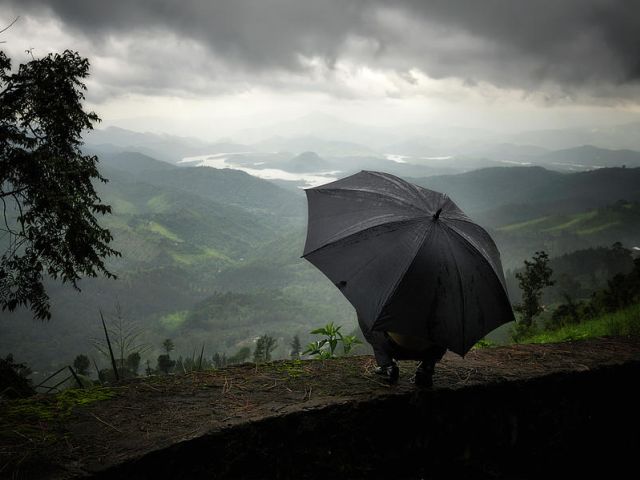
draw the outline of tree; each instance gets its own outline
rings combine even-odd
[[[258,338],[254,352],[254,363],[258,363],[267,362],[271,360],[271,355],[273,351],[276,347],[277,343],[276,339],[268,335],[264,335]]]
[[[173,352],[174,348],[174,344],[171,339],[168,339],[168,338],[164,340],[162,345],[165,350],[167,355],[169,355],[172,350]]]
[[[298,335],[295,335],[292,340],[290,345],[291,349],[290,354],[291,358],[296,359],[300,357],[301,347],[301,345],[300,340]]]
[[[76,372],[80,375],[88,376],[88,370],[91,364],[89,358],[85,355],[81,354],[76,356],[73,363],[73,366]]]
[[[525,267],[523,272],[519,272],[515,275],[522,293],[522,303],[514,305],[514,310],[522,315],[520,322],[526,327],[532,326],[533,319],[543,311],[543,307],[541,301],[542,291],[544,287],[551,286],[555,283],[551,278],[553,272],[549,265],[549,258],[546,252],[542,251],[536,252],[531,261],[527,260],[524,261]]]
[[[82,105],[86,88],[82,80],[88,76],[89,62],[77,53],[66,50],[61,54],[53,54],[21,64],[13,74],[10,59],[0,50],[0,208],[2,212],[0,223],[0,247],[4,252],[0,260],[0,305],[2,309],[12,311],[19,306],[31,308],[35,318],[47,319],[51,318],[49,298],[43,284],[45,275],[71,285],[79,291],[77,282],[81,277],[103,275],[116,278],[106,267],[103,259],[120,254],[109,246],[113,236],[98,224],[96,215],[111,213],[111,207],[100,202],[92,181],[108,181],[98,173],[96,156],[83,155],[80,149],[82,131],[91,130],[99,118],[94,112],[84,112]]]
[[[163,354],[158,356],[157,361],[157,369],[163,373],[168,374],[172,370],[176,363],[174,360],[172,360],[168,354]]]
[[[157,362],[157,370],[167,374],[175,367],[176,361],[171,359],[170,352],[174,350],[174,344],[171,339],[166,338],[163,342],[162,345],[167,354],[158,355]]]
[[[149,351],[151,347],[149,344],[143,341],[144,331],[139,327],[135,321],[125,319],[124,313],[119,303],[116,302],[114,318],[109,323],[109,328],[105,324],[106,334],[110,338],[114,353],[114,359],[117,363],[118,370],[123,372],[127,369],[137,375],[138,363],[134,371],[129,364],[131,358],[136,354],[139,356]],[[109,359],[111,354],[106,336],[105,339],[93,339],[92,341],[97,350]]]
[[[569,324],[576,324],[580,322],[581,315],[583,306],[581,302],[575,302],[573,298],[570,295],[566,294],[564,295],[565,303],[559,305],[553,312],[549,321],[545,324],[545,328],[549,330],[556,329]]]
[[[134,376],[138,375],[139,366],[140,366],[141,357],[140,353],[136,351],[128,355],[126,359],[126,367]]]
[[[36,393],[32,384],[31,380],[27,378],[32,372],[26,364],[14,362],[13,354],[9,354],[4,359],[0,356],[0,400],[7,398],[22,398],[27,397]]]

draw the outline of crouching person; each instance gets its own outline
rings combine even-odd
[[[387,382],[394,384],[399,380],[399,370],[396,360],[415,360],[419,362],[414,377],[415,386],[428,387],[433,386],[433,377],[435,366],[442,358],[446,352],[446,348],[442,347],[427,339],[390,332],[375,331],[367,330],[361,326],[365,339],[372,345],[377,365],[375,373],[384,377]]]

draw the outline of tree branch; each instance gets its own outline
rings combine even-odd
[[[20,18],[20,16],[17,16],[8,26],[0,30],[0,34],[4,33],[6,31],[14,25]]]

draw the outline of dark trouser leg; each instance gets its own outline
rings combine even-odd
[[[416,386],[429,387],[433,386],[433,375],[436,363],[443,357],[447,349],[434,344],[424,351],[422,355],[421,354],[422,359],[417,368],[414,379]]]
[[[395,364],[394,361],[389,351],[386,338],[383,332],[373,331],[365,333],[365,338],[372,346],[377,365],[383,367]]]
[[[391,384],[397,383],[399,376],[399,368],[395,363],[392,354],[392,350],[383,332],[374,331],[364,332],[367,340],[372,346],[378,367],[374,371],[376,374],[384,376],[387,382]]]
[[[438,345],[434,344],[422,353],[422,364],[427,368],[433,369],[436,363],[440,361],[446,352],[447,349]]]

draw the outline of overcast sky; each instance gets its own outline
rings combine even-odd
[[[119,125],[130,129],[189,134],[209,139],[233,135],[239,131],[292,120],[310,113],[329,114],[350,122],[398,129],[407,126],[450,125],[503,130],[625,123],[640,120],[640,2],[632,0],[548,0],[526,1],[498,0],[180,0],[77,0],[0,0],[0,29],[19,16],[14,26],[1,35],[2,47],[17,62],[28,60],[27,48],[37,57],[70,47],[90,59],[92,70],[88,94],[89,105],[104,119],[104,125]]]

